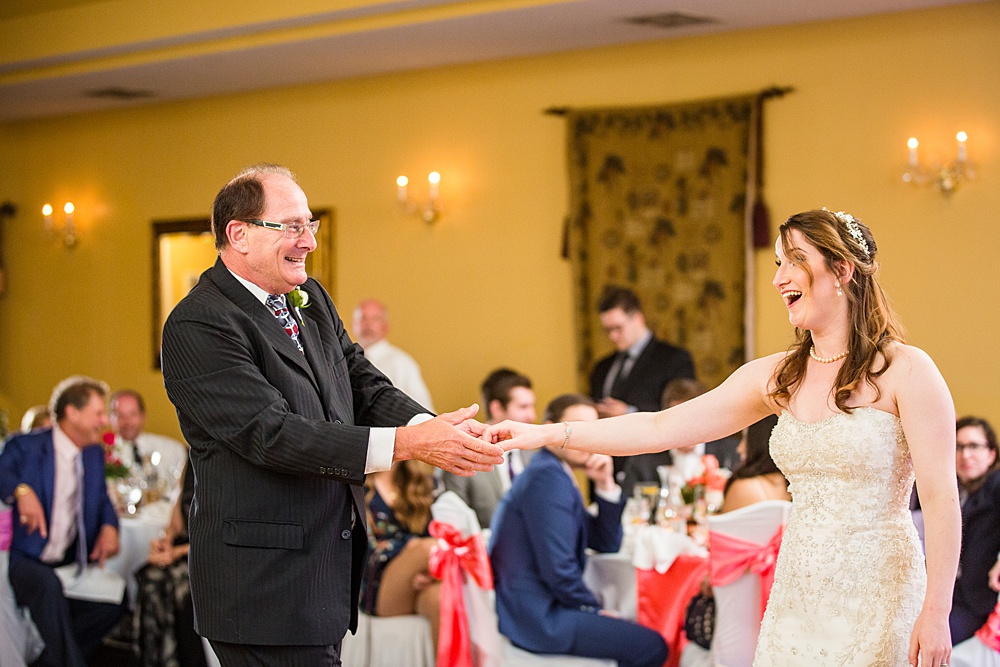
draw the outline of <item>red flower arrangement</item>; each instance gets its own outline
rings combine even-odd
[[[102,438],[105,457],[105,474],[106,478],[111,478],[128,477],[131,473],[130,468],[122,462],[115,452],[115,437],[114,433],[109,431],[103,434]]]

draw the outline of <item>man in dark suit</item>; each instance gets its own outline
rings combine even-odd
[[[502,460],[502,451],[475,438],[483,428],[471,419],[475,406],[432,419],[364,358],[361,348],[352,342],[327,292],[306,274],[305,259],[316,246],[317,221],[312,220],[306,197],[287,168],[262,164],[245,170],[218,192],[211,217],[220,258],[172,312],[164,327],[162,361],[165,385],[188,443],[196,485],[189,523],[191,587],[198,633],[209,639],[223,664],[339,664],[339,645],[347,630],[356,630],[359,587],[368,544],[362,483],[366,472],[388,469],[393,461],[416,458],[463,475],[490,469]]]
[[[531,652],[614,659],[623,667],[660,667],[667,658],[667,645],[656,631],[602,613],[599,602],[583,581],[587,547],[600,551],[618,551],[622,537],[621,516],[625,499],[613,479],[610,457],[560,448],[547,448],[540,450],[503,499],[493,519],[490,550],[500,631],[515,645]],[[567,394],[552,400],[546,411],[546,422],[597,420],[597,414],[593,401],[581,394]],[[592,516],[584,507],[573,469],[583,470],[594,483],[597,514]]]
[[[602,418],[638,411],[657,411],[661,409],[661,398],[668,383],[675,379],[696,377],[691,356],[686,350],[657,339],[647,325],[638,296],[633,291],[623,287],[608,285],[598,303],[598,309],[602,325],[617,352],[599,360],[590,374],[590,393]],[[615,457],[616,478],[620,481],[626,457]]]
[[[105,560],[119,552],[118,521],[106,489],[103,448],[98,444],[108,424],[106,408],[107,385],[85,377],[72,377],[56,386],[49,406],[56,425],[9,438],[0,454],[0,499],[14,506],[15,520],[9,562],[9,577],[18,604],[27,607],[46,647],[34,665],[58,667],[85,667],[87,656],[95,650],[106,633],[115,625],[123,610],[122,605],[66,599],[54,568],[76,562],[85,565],[89,560],[103,566]]]

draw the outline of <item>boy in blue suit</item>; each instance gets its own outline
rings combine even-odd
[[[500,631],[515,645],[530,652],[570,655],[618,660],[620,667],[661,667],[669,653],[664,639],[656,632],[632,622],[605,615],[593,593],[583,584],[586,547],[605,552],[617,551],[622,538],[621,517],[625,499],[613,478],[612,458],[568,449],[546,448],[538,452],[501,502],[491,524],[490,558],[493,571]],[[546,422],[597,420],[595,404],[588,396],[568,393],[553,400],[546,409]],[[572,469],[583,469],[594,484],[598,514],[592,517],[584,507]]]
[[[47,647],[33,665],[86,667],[86,656],[96,648],[105,634],[116,624],[123,610],[122,605],[66,599],[54,568],[77,561],[92,561],[101,564],[119,551],[118,520],[106,491],[103,450],[99,444],[102,433],[107,427],[106,384],[88,378],[74,377],[61,382],[54,391],[50,407],[56,423],[52,428],[10,437],[0,454],[0,499],[14,507],[14,524],[8,574],[18,604],[27,607]]]

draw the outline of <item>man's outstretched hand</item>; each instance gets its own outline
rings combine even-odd
[[[417,425],[397,428],[393,460],[416,459],[460,476],[470,476],[478,472],[486,472],[502,462],[503,448],[479,439],[486,427],[472,419],[478,411],[478,405],[474,404],[466,408],[443,414]]]

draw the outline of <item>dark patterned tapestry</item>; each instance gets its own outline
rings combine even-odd
[[[571,208],[568,224],[569,255],[573,264],[579,344],[578,373],[582,388],[595,360],[613,350],[600,325],[596,304],[606,283],[630,287],[640,296],[648,324],[658,337],[691,351],[699,380],[714,388],[745,360],[744,331],[748,162],[754,96],[655,107],[570,110],[567,115]]]

